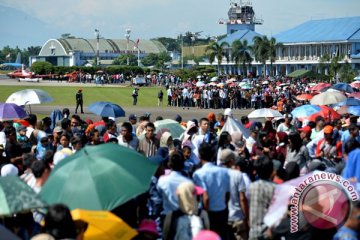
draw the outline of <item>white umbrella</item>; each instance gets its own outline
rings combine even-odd
[[[209,83],[210,86],[217,86],[217,83],[213,82]]]
[[[360,74],[359,76],[357,76],[353,79],[356,80],[360,80]]]
[[[243,124],[236,120],[231,117],[229,117],[225,123],[221,131],[221,133],[225,131],[229,132],[231,134],[234,132],[239,132],[243,134],[244,138],[248,138],[250,136],[250,132]]]
[[[199,75],[198,74],[197,79],[201,79],[202,77],[203,76]]]
[[[314,96],[310,101],[311,104],[314,105],[326,105],[335,104],[346,100],[346,96],[340,92],[334,91],[330,91],[332,92],[325,91],[327,92],[324,92]]]
[[[255,110],[248,115],[249,118],[267,118],[271,117],[273,118],[278,117],[282,117],[282,114],[279,112],[275,110],[268,108],[261,108],[263,109],[259,109]]]
[[[267,81],[263,81],[262,84],[265,85],[269,84],[269,82]]]
[[[226,83],[229,84],[233,82],[236,82],[236,79],[234,78],[233,78],[226,80]]]
[[[46,92],[42,90],[38,89],[27,89],[16,92],[13,93],[7,98],[6,103],[13,103],[18,105],[18,106],[34,104],[39,104],[53,101],[53,98]]]
[[[201,81],[199,81],[196,83],[196,87],[201,87],[205,86],[205,83]]]
[[[218,81],[218,77],[216,76],[214,77],[212,77],[210,81],[210,82],[214,82]]]

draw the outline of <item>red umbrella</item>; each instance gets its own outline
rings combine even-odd
[[[229,87],[236,87],[237,85],[237,83],[235,82],[233,82],[229,84]]]
[[[360,92],[355,92],[350,94],[347,96],[356,98],[360,99]]]
[[[329,83],[320,83],[318,84],[311,89],[311,91],[315,91],[319,92],[323,89],[331,86],[331,84]]]
[[[296,96],[296,99],[302,101],[310,100],[314,97],[313,96],[312,94],[303,94]]]
[[[314,114],[306,118],[307,119],[310,121],[316,122],[315,121],[316,117],[318,116],[322,116],[325,120],[330,122],[334,120],[338,120],[342,118],[341,117],[340,114],[333,109],[329,107],[325,106],[320,106],[321,110],[317,113]]]
[[[358,80],[353,82],[349,85],[352,87],[358,89],[360,89],[360,81]]]

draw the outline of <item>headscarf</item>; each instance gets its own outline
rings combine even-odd
[[[178,186],[177,191],[179,206],[180,210],[184,213],[190,215],[196,215],[198,212],[198,203],[196,193],[195,186],[192,182],[188,181],[183,183],[182,183]]]
[[[214,113],[213,112],[209,112],[211,113],[208,113],[207,118],[210,122],[211,121],[215,122],[216,121],[216,117]]]
[[[172,136],[170,132],[163,132],[162,136],[161,134],[160,143],[160,147],[169,147],[167,144],[169,138],[172,137]]]

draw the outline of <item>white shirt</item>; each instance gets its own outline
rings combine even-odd
[[[184,88],[182,92],[182,95],[184,98],[188,98],[189,97],[189,93],[187,88]]]

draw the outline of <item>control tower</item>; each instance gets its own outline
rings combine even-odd
[[[260,25],[264,24],[262,19],[258,19],[255,17],[255,13],[251,3],[250,1],[246,2],[244,2],[240,0],[239,2],[231,1],[230,2],[230,8],[228,12],[228,20],[222,19],[219,20],[219,24],[226,24],[227,26],[227,35],[231,34],[239,30],[248,30],[255,31],[255,25]]]

